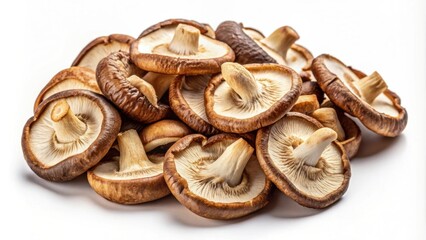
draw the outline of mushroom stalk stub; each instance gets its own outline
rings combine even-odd
[[[154,88],[151,84],[135,75],[133,75],[129,77],[128,76],[127,80],[142,93],[146,96],[149,102],[156,107],[158,107],[158,103],[157,105],[158,100],[156,92]]]
[[[86,132],[87,128],[86,124],[77,117],[71,110],[69,105],[66,101],[62,99],[57,102],[52,109],[51,114],[51,118],[53,122],[53,126],[57,140],[61,143],[66,143],[75,141],[78,139]]]
[[[179,24],[176,29],[172,40],[168,47],[170,51],[171,51],[179,55],[193,55],[198,52],[200,32],[199,29],[196,28],[192,26],[184,24]]]
[[[244,139],[240,138],[229,146],[226,149],[219,158],[206,168],[202,173],[208,179],[216,183],[226,182],[231,187],[235,187],[241,182],[241,178],[245,167],[248,161],[254,152],[254,148],[249,145]]]
[[[290,48],[299,38],[299,36],[296,31],[292,28],[288,26],[284,26],[279,28],[266,38],[260,40],[260,42],[264,44],[275,51],[283,57],[284,61],[286,61],[287,53],[287,52]]]
[[[345,135],[346,135],[344,130],[339,120],[338,116],[336,112],[333,108],[327,107],[323,108],[320,108],[314,111],[311,115],[320,122],[325,127],[331,128],[332,129],[337,133],[338,137],[337,136],[338,141],[344,141],[346,137]]]
[[[260,95],[262,86],[258,83],[252,74],[243,66],[237,63],[228,62],[221,65],[221,69],[223,77],[232,89],[236,93],[240,96],[243,101],[247,102],[251,102],[255,99]]]
[[[137,132],[133,129],[124,132],[119,134],[118,135],[117,139],[120,151],[119,168],[119,172],[129,172],[141,170],[148,167],[153,167],[151,166],[156,165],[150,161],[147,156],[141,141]]]
[[[316,166],[318,162],[321,157],[321,155],[327,146],[333,141],[337,139],[337,133],[333,130],[329,128],[322,128],[317,130],[304,142],[298,146],[294,149],[293,154],[294,158],[297,159],[307,165],[312,166]]]
[[[356,82],[357,85],[360,91],[361,98],[370,104],[382,93],[387,89],[387,85],[383,79],[379,74],[379,73],[375,71],[370,75],[363,78]]]

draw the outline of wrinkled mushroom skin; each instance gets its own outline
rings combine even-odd
[[[182,24],[188,25],[194,27],[199,30],[201,35],[205,35],[210,38],[211,35],[208,28],[204,25],[195,21],[182,19],[170,19],[154,25],[143,31],[138,38],[138,39],[133,42],[130,47],[130,55],[134,63],[141,68],[148,71],[159,72],[166,74],[179,75],[183,74],[188,75],[199,75],[216,73],[220,72],[221,63],[230,61],[234,61],[235,57],[234,53],[231,48],[227,54],[219,58],[203,59],[195,59],[179,58],[149,53],[141,53],[138,49],[139,42],[138,40],[164,27]],[[219,43],[228,47],[225,43]]]
[[[200,134],[193,134],[185,137],[176,142],[169,150],[166,154],[166,160],[164,164],[164,175],[166,182],[172,193],[176,198],[180,202],[193,212],[206,218],[227,220],[245,216],[266,206],[270,199],[273,191],[273,184],[265,177],[265,186],[261,193],[250,201],[242,202],[222,203],[210,201],[195,194],[189,190],[187,181],[177,173],[175,162],[174,160],[175,156],[192,144],[201,144],[203,148],[208,149],[210,145],[223,141],[226,139],[239,139],[238,135],[228,134],[222,134],[216,135],[208,139]]]
[[[332,192],[321,198],[309,196],[297,189],[295,185],[280,171],[276,168],[274,163],[269,154],[268,143],[271,130],[271,126],[269,126],[258,130],[256,138],[256,143],[257,155],[260,165],[268,177],[275,185],[275,186],[287,196],[294,200],[301,205],[306,207],[320,209],[325,208],[332,204],[341,198],[348,188],[351,175],[349,159],[348,161],[345,151],[341,145],[334,142],[337,145],[340,152],[343,157],[343,169],[342,169],[344,177],[343,182],[339,188]],[[318,129],[323,127],[320,123],[311,117],[300,113],[295,113],[291,112],[285,116],[291,117],[295,116],[300,118],[305,119],[315,125]]]
[[[34,104],[34,112],[35,112],[40,103],[46,98],[53,94],[50,92],[55,86],[63,81],[68,79],[77,81],[85,84],[87,89],[93,91],[97,93],[101,93],[101,92],[97,84],[96,79],[95,72],[91,69],[83,67],[70,67],[72,68],[65,69],[56,74],[40,92]]]
[[[127,180],[117,180],[105,179],[93,173],[93,171],[88,171],[87,175],[89,182],[92,187],[98,194],[111,201],[123,204],[137,204],[152,201],[167,196],[170,192],[165,182],[162,174],[151,177],[137,179]]]
[[[260,72],[266,70],[280,70],[288,73],[291,75],[292,85],[289,91],[280,99],[276,102],[267,110],[253,117],[245,119],[239,119],[238,116],[230,117],[220,115],[214,111],[214,95],[217,88],[221,85],[224,80],[222,74],[218,74],[211,79],[205,91],[205,97],[206,113],[211,124],[220,130],[225,132],[242,133],[246,133],[274,123],[286,114],[296,102],[298,97],[300,94],[302,82],[298,74],[294,71],[284,66],[276,64],[248,64],[244,66],[247,70],[255,72],[258,71]]]
[[[114,142],[120,128],[121,122],[119,114],[109,102],[100,95],[87,90],[69,90],[54,94],[40,104],[33,116],[27,122],[24,127],[21,142],[25,159],[32,170],[40,177],[50,181],[61,182],[71,180],[87,171],[90,168],[99,162],[108,152],[108,151]],[[36,158],[30,146],[30,130],[32,125],[51,103],[58,100],[77,96],[84,97],[98,105],[101,110],[104,117],[99,135],[95,141],[82,153],[69,157],[54,165],[49,167],[46,166]]]
[[[301,95],[306,95],[315,94],[317,98],[319,104],[321,105],[324,99],[324,93],[317,82],[311,81],[306,81],[302,83],[302,88],[300,96]]]
[[[216,30],[216,39],[225,43],[229,45],[233,50],[235,54],[235,61],[241,64],[258,63],[277,63],[277,61],[270,56],[259,46],[246,34],[243,31],[243,27],[236,22],[232,21],[225,21],[218,26]]]
[[[170,107],[160,102],[157,107],[151,104],[147,98],[134,86],[126,79],[133,75],[141,77],[145,72],[134,65],[131,61],[128,53],[124,52],[116,52],[103,59],[98,65],[96,76],[98,84],[104,95],[118,107],[124,114],[137,121],[144,123],[150,123],[165,118],[170,112]]]
[[[312,70],[321,88],[327,95],[334,104],[349,114],[357,118],[369,129],[383,136],[392,137],[398,136],[404,129],[408,120],[408,116],[406,110],[400,104],[400,99],[397,94],[389,90],[383,91],[384,95],[392,101],[393,105],[398,112],[398,116],[394,117],[379,112],[369,105],[365,103],[352,93],[338,77],[327,68],[324,62],[326,59],[330,59],[344,65],[341,61],[327,54],[323,54],[314,59],[312,66]],[[358,71],[359,76],[363,75]]]
[[[82,49],[82,50],[73,62],[71,66],[78,66],[85,56],[95,47],[99,45],[107,45],[113,43],[111,42],[116,42],[129,45],[135,40],[133,37],[127,35],[121,34],[110,34],[112,35],[99,37],[90,42],[87,46]]]
[[[203,134],[208,135],[208,136],[218,134],[220,131],[214,127],[195,113],[188,104],[182,95],[181,89],[185,78],[184,75],[178,75],[172,82],[169,89],[169,100],[170,106],[174,113],[184,122],[190,127],[196,131]]]
[[[342,126],[346,136],[345,140],[340,142],[344,148],[349,159],[352,159],[357,153],[359,149],[361,142],[361,131],[358,125],[342,111],[336,110],[337,115],[340,122]]]

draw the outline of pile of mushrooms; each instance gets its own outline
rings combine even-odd
[[[248,215],[267,205],[274,190],[278,190],[302,206],[321,209],[336,203],[347,191],[351,175],[350,160],[356,156],[362,139],[359,124],[382,136],[395,137],[401,134],[407,123],[407,114],[397,94],[389,89],[384,79],[376,72],[369,75],[350,67],[335,57],[325,54],[315,57],[307,48],[295,43],[301,36],[290,26],[282,26],[268,36],[257,30],[232,21],[222,22],[215,31],[209,25],[183,19],[169,19],[147,28],[136,38],[121,33],[97,38],[84,47],[70,66],[56,74],[40,92],[34,104],[34,114],[25,124],[22,135],[22,151],[27,164],[40,177],[48,181],[65,182],[86,173],[90,185],[97,194],[110,201],[122,204],[138,204],[156,200],[171,194],[184,206],[195,214],[211,219],[232,219]]]

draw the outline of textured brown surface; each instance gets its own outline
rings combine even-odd
[[[311,81],[306,81],[302,83],[302,88],[300,96],[301,95],[306,95],[315,94],[320,105],[321,105],[324,100],[324,93],[317,82]]]
[[[102,60],[98,65],[96,76],[99,86],[104,95],[118,107],[124,114],[133,119],[143,123],[150,123],[164,118],[170,113],[170,107],[159,102],[157,107],[151,104],[147,98],[135,87],[126,79],[132,75],[143,76],[145,72],[134,65],[131,61],[128,53],[119,51],[111,54]]]
[[[383,136],[392,137],[398,136],[404,129],[407,123],[408,117],[406,110],[400,104],[400,100],[399,96],[388,89],[383,93],[392,101],[395,108],[399,113],[397,117],[390,116],[377,111],[364,101],[352,93],[336,75],[328,70],[324,63],[325,58],[341,63],[341,61],[327,54],[323,54],[314,59],[312,66],[312,70],[320,86],[334,104],[349,114],[356,117],[369,129]]]
[[[88,181],[91,187],[101,196],[110,201],[122,204],[137,204],[151,201],[159,199],[168,195],[170,192],[164,180],[163,173],[152,177],[140,178],[129,180],[114,180],[103,178],[95,174],[92,169],[87,172]]]
[[[197,143],[202,145],[203,149],[208,149],[210,145],[228,139],[236,139],[240,138],[236,135],[228,134],[222,134],[216,135],[208,139],[200,134],[192,134],[181,139],[170,148],[166,154],[166,161],[164,165],[164,177],[169,188],[172,193],[180,203],[196,214],[207,218],[216,219],[233,219],[247,215],[262,208],[268,204],[273,190],[273,184],[265,177],[265,186],[262,192],[256,197],[249,201],[243,202],[222,203],[210,201],[195,194],[189,190],[187,180],[177,172],[174,160],[175,155],[178,154],[192,144]]]
[[[71,67],[61,71],[54,76],[46,85],[40,92],[34,104],[34,113],[38,106],[43,100],[45,95],[48,91],[59,83],[65,80],[70,79],[76,80],[81,82],[85,84],[92,90],[98,93],[102,93],[98,86],[96,79],[95,72],[89,68],[81,67]]]
[[[216,30],[216,39],[225,43],[229,45],[233,50],[235,54],[235,61],[241,64],[258,63],[277,63],[276,60],[271,57],[246,34],[242,30],[242,25],[236,22],[232,21],[225,21],[218,26]]]
[[[171,83],[169,90],[169,100],[170,106],[174,113],[184,122],[190,127],[196,131],[203,134],[208,135],[208,136],[218,134],[220,131],[204,120],[195,113],[186,101],[182,95],[181,91],[184,78],[184,76],[180,75],[175,78]]]
[[[298,190],[290,180],[276,167],[269,154],[268,145],[270,132],[272,125],[259,130],[256,139],[256,152],[260,165],[269,179],[286,195],[301,205],[306,207],[319,209],[324,208],[332,204],[341,198],[348,188],[351,175],[350,164],[344,149],[339,143],[335,142],[332,143],[339,149],[342,155],[343,169],[344,179],[342,185],[335,191],[321,198],[310,196],[303,192]],[[318,121],[311,117],[300,113],[288,113],[286,117],[297,117],[309,122],[320,129],[322,126]]]
[[[134,41],[134,38],[130,36],[122,34],[112,34],[108,36],[102,36],[95,39],[85,46],[73,62],[71,66],[77,66],[86,55],[86,54],[90,53],[90,49],[91,50],[98,45],[102,45],[100,44],[106,45],[111,43],[112,42],[117,42],[126,44],[130,45],[131,42]]]
[[[109,102],[100,95],[87,90],[68,90],[53,95],[41,103],[32,117],[28,120],[24,127],[21,141],[23,153],[26,160],[31,169],[40,177],[50,181],[55,181],[59,182],[71,180],[80,175],[99,162],[106,154],[115,140],[120,128],[121,122],[119,114]],[[54,165],[49,167],[44,165],[34,154],[30,146],[29,140],[31,126],[37,121],[39,116],[44,112],[51,103],[59,99],[63,99],[77,96],[84,97],[95,103],[100,108],[104,118],[101,126],[101,130],[96,140],[82,153],[69,157]]]
[[[360,128],[358,126],[350,117],[346,116],[344,112],[341,110],[337,110],[336,108],[336,112],[341,125],[345,133],[345,140],[340,142],[344,148],[349,159],[351,160],[357,153],[359,149],[361,142],[362,137]]]
[[[142,53],[138,51],[139,40],[144,37],[146,37],[151,33],[164,27],[181,24],[179,23],[190,25],[200,30],[201,35],[207,34],[208,30],[203,24],[191,20],[179,19],[170,19],[154,25],[142,32],[138,39],[131,44],[130,53],[132,60],[138,67],[147,71],[151,71],[165,74],[180,75],[182,74],[187,75],[199,75],[216,73],[220,72],[221,63],[234,61],[235,57],[234,53],[230,47],[221,42],[217,41],[217,43],[229,49],[226,55],[210,59],[191,59],[179,58],[149,53]]]
[[[253,117],[245,119],[238,119],[238,116],[232,117],[221,116],[220,113],[216,113],[213,108],[214,104],[214,95],[217,88],[224,80],[220,73],[211,79],[205,91],[205,96],[206,114],[211,124],[217,128],[225,132],[242,133],[246,133],[272,124],[284,116],[291,108],[297,100],[300,94],[302,82],[298,74],[293,70],[282,65],[274,64],[248,64],[244,66],[250,71],[256,72],[276,70],[290,73],[292,77],[292,85],[290,90],[279,100],[271,106],[268,110]]]

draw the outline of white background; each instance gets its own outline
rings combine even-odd
[[[426,5],[424,1],[330,1],[323,3],[316,1],[257,1],[250,3],[243,1],[136,1],[124,3],[117,1],[11,1],[13,5],[1,7],[1,98],[1,181],[0,214],[2,222],[0,238],[8,236],[35,239],[128,239],[132,236],[142,240],[148,237],[182,239],[323,239],[426,239],[426,149],[425,145],[426,35]],[[113,33],[125,33],[136,37],[147,27],[159,21],[174,17],[187,18],[209,23],[215,28],[222,20],[234,20],[259,29],[268,34],[281,25],[291,25],[301,36],[299,43],[310,49],[314,55],[330,53],[346,63],[369,73],[376,70],[384,77],[390,88],[398,93],[409,114],[408,126],[402,135],[394,139],[380,137],[363,129],[363,142],[359,156],[352,160],[352,176],[349,189],[342,199],[330,208],[320,211],[300,207],[277,191],[270,205],[259,212],[235,221],[213,221],[196,216],[183,207],[171,196],[154,202],[136,206],[122,206],[106,201],[91,190],[84,176],[71,182],[61,184],[44,181],[31,172],[21,153],[20,138],[25,121],[31,116],[33,103],[39,92],[54,74],[70,65],[80,50],[90,41],[96,37]]]

